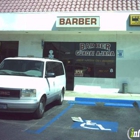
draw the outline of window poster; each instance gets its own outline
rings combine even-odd
[[[76,43],[75,48],[75,67],[80,68],[82,71],[83,69],[83,76],[88,77],[102,77],[111,78],[115,78],[116,64],[116,43],[114,42],[82,42],[80,43]]]
[[[116,42],[45,42],[43,53],[43,57],[48,57],[49,53],[50,55],[50,50],[53,51],[54,58],[58,59],[62,61],[63,61],[64,65],[68,67],[73,67],[74,69],[74,76],[77,77],[90,77],[109,78],[115,78],[116,76]],[[67,73],[69,72],[68,70]]]

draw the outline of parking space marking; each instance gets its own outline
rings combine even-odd
[[[61,112],[51,120],[46,124],[37,130],[36,131],[32,130],[27,130],[26,132],[35,134],[39,134],[43,132],[45,130],[52,124],[56,121],[62,116],[70,109],[72,108],[74,104],[71,104]]]
[[[129,104],[121,103],[105,103],[104,106],[116,107],[120,107],[133,108],[134,107],[133,104]]]
[[[71,127],[73,128],[80,129],[84,129],[97,130],[104,131],[117,132],[118,128],[118,123],[116,122],[103,121],[95,120],[83,120],[83,122],[74,122],[73,126]]]
[[[132,107],[134,107],[134,103],[137,103],[139,107],[140,110],[140,100],[129,100],[115,99],[111,99],[97,98],[90,98],[76,97],[74,101],[69,101],[70,105],[71,103],[74,104],[89,105],[95,106],[97,102],[98,103],[104,103],[104,106],[117,107],[134,108]]]
[[[69,101],[70,104],[75,104],[84,105],[95,106],[97,104],[95,102],[91,102],[83,101]]]
[[[26,132],[35,134],[39,134],[43,132],[45,130],[50,126],[62,116],[73,107],[73,105],[77,104],[84,105],[88,105],[95,106],[96,104],[96,103],[100,102],[104,103],[105,106],[110,106],[114,107],[114,106],[118,107],[122,106],[123,107],[132,107],[130,108],[134,107],[133,104],[133,103],[137,101],[131,100],[127,100],[111,99],[89,98],[81,98],[77,97],[76,99],[75,97],[75,101],[68,101],[69,105],[67,108],[66,108],[52,119],[44,125],[38,129],[37,130],[33,130],[29,129],[24,132]],[[100,130],[104,130],[113,132],[117,132],[118,127],[118,123],[116,122],[108,122],[100,121],[94,122],[96,121],[90,120],[90,125],[89,123],[86,122],[89,121],[89,120],[84,120],[85,122],[81,124],[78,123],[80,122],[75,122],[73,125],[73,127],[83,129],[87,129]],[[109,127],[106,126],[111,126],[111,128]],[[86,125],[88,124],[89,126]],[[115,126],[112,126],[113,125]]]
[[[137,101],[135,100],[131,100],[117,99],[109,99],[105,98],[107,99],[103,98],[87,98],[77,97],[76,96],[75,101],[82,101],[87,102],[85,101],[90,102],[102,102],[107,103],[105,102],[112,103],[120,103],[129,104],[133,104],[133,103]]]
[[[33,124],[26,128],[27,129],[21,130],[24,132],[28,130],[34,126],[38,124],[38,122],[37,122]]]

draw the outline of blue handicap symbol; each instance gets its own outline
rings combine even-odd
[[[118,128],[118,123],[116,122],[103,121],[93,120],[83,120],[83,122],[74,122],[74,125],[73,123],[72,128],[79,129],[84,129],[97,130],[104,131],[117,132]]]

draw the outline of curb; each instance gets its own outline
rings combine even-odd
[[[95,106],[97,103],[103,103],[105,107],[106,106],[115,107],[120,107],[133,108],[135,104],[136,105],[137,105],[140,110],[140,100],[130,100],[126,99],[128,100],[124,99],[112,99],[96,98],[88,98],[80,97],[76,97],[74,98],[70,98],[72,99],[67,101],[71,104],[89,105]]]

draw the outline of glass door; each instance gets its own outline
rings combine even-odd
[[[61,60],[64,64],[66,73],[66,90],[73,90],[74,88],[74,43],[68,42],[45,42],[44,44],[43,57],[47,57],[54,58]]]

